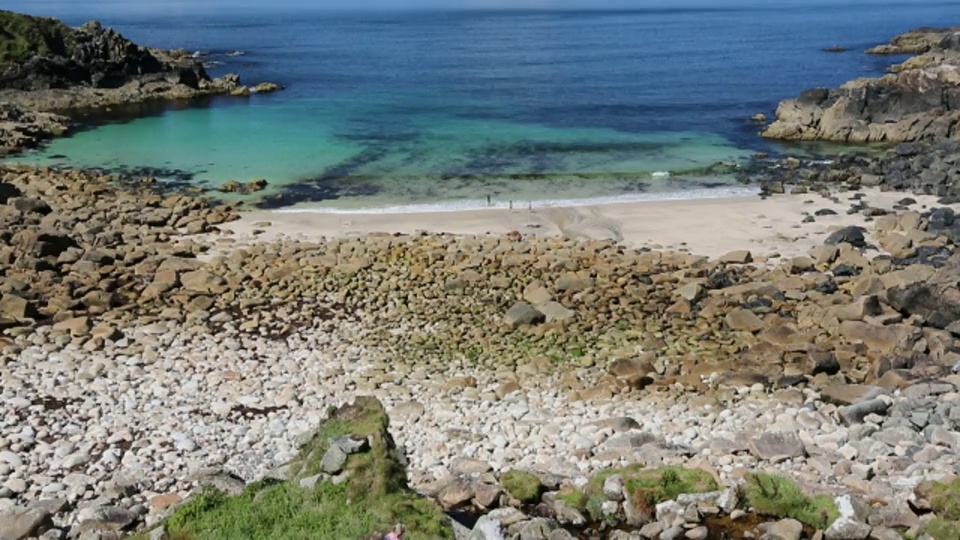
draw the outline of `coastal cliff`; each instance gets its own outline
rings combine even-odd
[[[960,139],[960,26],[948,29],[918,29],[894,38],[891,43],[868,50],[869,54],[896,54],[923,53],[890,68],[891,73],[878,78],[864,78],[853,80],[836,89],[817,88],[805,91],[798,98],[784,101],[778,107],[775,121],[761,134],[767,138],[789,140],[820,140],[851,143],[886,142],[908,142],[932,139]]]
[[[230,74],[212,79],[201,63],[183,50],[165,50],[141,46],[95,21],[74,29],[54,19],[36,17],[0,10],[0,154],[32,148],[46,139],[67,133],[71,119],[60,115],[74,110],[102,108],[114,105],[163,100],[183,100],[218,94],[249,95],[251,90],[242,85],[239,76]],[[279,89],[278,85],[270,85],[270,89]],[[261,84],[255,88],[268,88]]]

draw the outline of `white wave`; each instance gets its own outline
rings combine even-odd
[[[736,197],[757,196],[760,192],[759,187],[730,187],[726,188],[712,188],[658,193],[632,194],[576,199],[552,199],[532,201],[512,201],[512,208],[518,210],[566,207],[578,207],[624,203],[711,199]],[[511,201],[496,201],[488,206],[485,200],[466,200],[444,201],[444,202],[357,208],[317,207],[304,206],[276,209],[275,213],[361,214],[396,214],[454,212],[473,210],[506,209],[511,207]]]
[[[668,171],[656,171],[650,175],[654,178],[667,178],[671,176],[671,173]]]

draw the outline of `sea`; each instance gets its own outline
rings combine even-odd
[[[0,8],[57,17],[74,26],[95,18],[141,44],[196,52],[214,76],[237,72],[248,85],[268,80],[286,86],[283,92],[246,97],[220,97],[188,104],[162,104],[130,111],[121,108],[87,117],[85,129],[11,160],[39,165],[101,168],[111,172],[152,176],[163,182],[213,189],[226,182],[266,178],[269,189],[249,199],[250,205],[318,212],[401,212],[514,205],[531,206],[731,195],[754,191],[729,173],[731,165],[744,163],[757,153],[803,153],[807,147],[763,141],[751,117],[760,112],[772,117],[778,102],[811,87],[836,86],[852,78],[879,75],[902,57],[865,56],[864,50],[910,28],[960,23],[960,1],[888,0],[693,0],[620,2],[617,8],[557,9],[547,0],[533,8],[495,9],[451,0],[427,7],[385,2],[378,6],[325,1],[31,0],[0,0]],[[847,47],[847,53],[824,52],[830,46]]]

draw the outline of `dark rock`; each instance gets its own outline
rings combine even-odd
[[[827,245],[836,245],[842,243],[847,243],[858,248],[862,248],[866,246],[866,242],[864,234],[866,230],[862,227],[856,226],[847,226],[831,234],[824,242]]]
[[[33,213],[42,215],[46,215],[52,212],[51,207],[45,202],[39,199],[23,197],[15,197],[8,199],[7,204],[15,208],[22,213],[29,214]]]
[[[832,268],[832,272],[835,277],[848,277],[860,275],[862,269],[846,264],[839,264]]]
[[[11,184],[3,182],[0,182],[0,204],[6,204],[9,199],[22,196],[22,192],[15,186]]]
[[[910,143],[903,143],[898,145],[895,149],[896,155],[903,157],[908,157],[915,156],[918,152],[917,145]]]
[[[82,85],[98,88],[117,88],[136,78],[160,77],[172,83],[198,86],[200,80],[210,80],[201,64],[187,55],[173,57],[167,53],[139,46],[131,42],[113,30],[93,21],[75,30],[53,19],[45,19],[3,11],[0,15],[4,20],[5,28],[15,33],[14,39],[24,40],[36,54],[7,58],[0,72],[0,89],[37,90],[61,88]]]
[[[518,328],[523,325],[537,324],[545,321],[545,315],[529,304],[521,301],[513,305],[507,312],[504,319],[507,324],[513,328]]]
[[[870,414],[885,414],[889,406],[886,401],[879,399],[872,399],[863,401],[850,405],[838,409],[838,415],[845,425],[849,426],[863,422],[864,418]]]

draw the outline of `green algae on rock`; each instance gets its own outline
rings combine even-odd
[[[287,540],[329,538],[364,538],[394,530],[398,523],[404,528],[404,539],[425,540],[454,538],[449,519],[434,503],[415,494],[407,486],[405,468],[400,464],[398,451],[387,429],[389,421],[382,404],[373,397],[358,397],[354,403],[337,409],[304,446],[299,457],[288,465],[289,479],[284,481],[263,481],[250,484],[241,495],[232,497],[214,488],[204,488],[176,510],[164,523],[165,538],[181,540],[207,540],[243,538]],[[323,472],[325,455],[345,438],[365,442],[367,446],[356,445],[335,477]]]

